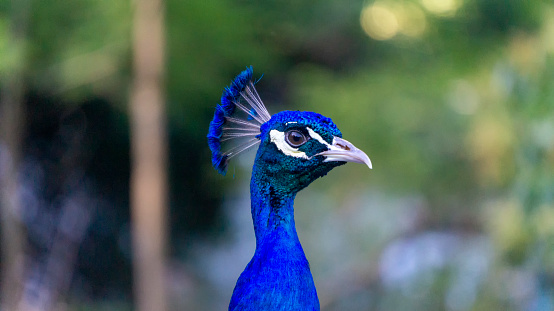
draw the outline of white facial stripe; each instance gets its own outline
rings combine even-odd
[[[309,159],[308,157],[304,152],[300,151],[296,148],[291,147],[285,140],[285,136],[284,132],[280,132],[280,131],[274,129],[270,131],[270,137],[271,141],[275,144],[278,149],[286,155],[295,157],[300,158]]]
[[[317,133],[310,128],[308,127],[306,127],[307,130],[311,138],[315,139],[322,144],[323,144],[329,147],[330,145]]]
[[[335,146],[335,142],[333,139],[333,145],[331,145],[324,140],[321,136],[310,128],[308,127],[306,127],[310,136],[315,139],[319,142],[325,145],[330,149],[328,150],[342,150],[342,149]]]

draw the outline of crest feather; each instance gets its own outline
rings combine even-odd
[[[236,76],[230,85],[225,88],[222,95],[220,104],[216,106],[213,119],[210,124],[207,137],[209,147],[212,153],[212,163],[215,169],[220,173],[225,175],[229,159],[242,152],[259,143],[260,128],[262,124],[268,121],[271,117],[260,98],[254,86],[257,81],[253,81],[252,77],[253,73],[252,65]],[[236,140],[242,140],[223,153],[222,143],[233,142]]]

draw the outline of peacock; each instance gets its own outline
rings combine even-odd
[[[207,137],[212,156],[212,164],[219,173],[225,175],[229,160],[244,151],[259,144],[254,163],[250,184],[251,210],[256,241],[255,253],[236,283],[229,306],[229,311],[248,310],[320,310],[319,301],[310,268],[296,231],[293,205],[296,194],[316,179],[325,175],[334,168],[349,162],[365,164],[371,169],[372,165],[367,155],[345,139],[331,119],[318,113],[299,111],[283,111],[273,115],[269,114],[255,88],[257,81],[253,79],[253,69],[251,65],[240,73],[223,92],[220,104],[216,106]]]

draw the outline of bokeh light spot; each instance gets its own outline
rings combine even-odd
[[[422,0],[421,3],[428,11],[437,15],[449,16],[454,15],[457,10],[461,5],[461,0]]]
[[[398,7],[394,10],[398,19],[399,25],[399,31],[403,34],[412,37],[420,37],[425,31],[427,27],[427,23],[425,14],[417,5],[410,3],[406,3]]]
[[[372,38],[378,40],[387,40],[395,36],[399,30],[399,25],[397,17],[391,9],[380,3],[375,3],[366,7],[362,11],[360,20],[363,30]]]

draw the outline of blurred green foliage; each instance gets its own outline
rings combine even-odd
[[[369,154],[375,166],[371,173],[350,167],[333,172],[334,179],[316,183],[315,191],[329,191],[340,199],[357,189],[373,189],[391,197],[415,194],[423,196],[428,217],[422,230],[467,231],[490,238],[494,247],[493,265],[471,310],[524,310],[502,289],[507,272],[526,271],[537,277],[552,306],[554,285],[554,86],[554,4],[540,0],[452,0],[443,2],[430,0],[331,1],[167,0],[166,5],[167,44],[166,93],[169,121],[173,255],[185,256],[197,231],[220,231],[226,222],[218,211],[223,198],[224,183],[235,183],[231,177],[223,181],[211,167],[205,137],[207,128],[223,87],[244,67],[253,64],[256,77],[267,74],[257,86],[271,113],[284,109],[314,110],[332,118],[347,138]],[[14,67],[23,72],[27,92],[61,101],[61,112],[95,98],[104,98],[118,115],[125,112],[130,79],[132,3],[127,1],[89,0],[15,1],[1,0],[0,5],[0,72],[6,79]],[[447,310],[442,299],[449,276],[446,271],[431,285],[430,294],[411,310]],[[389,303],[384,292],[382,306],[399,310],[411,305],[412,299],[396,292]],[[363,20],[365,8],[369,15],[394,28],[372,29],[376,22]],[[25,28],[23,41],[13,39],[13,26]],[[387,40],[373,39],[371,31],[386,31]],[[237,167],[237,180],[249,175]],[[114,161],[128,161],[127,157],[113,157]],[[126,118],[118,118],[121,127],[126,125]]]

